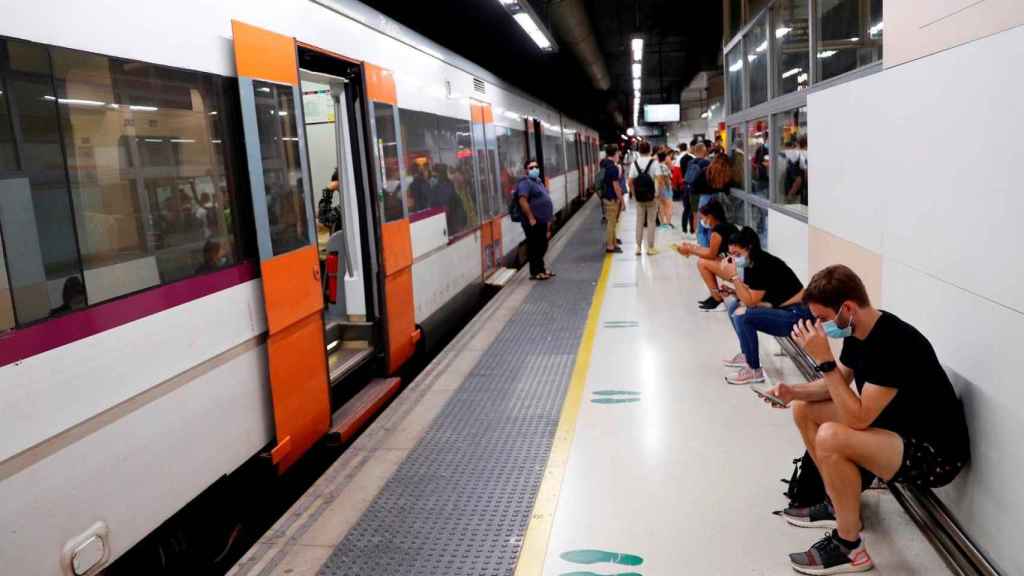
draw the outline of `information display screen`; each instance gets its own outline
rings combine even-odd
[[[656,105],[644,105],[644,116],[645,122],[651,123],[672,122],[678,122],[680,119],[680,104],[658,104]]]

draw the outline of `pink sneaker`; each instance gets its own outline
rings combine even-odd
[[[735,385],[747,385],[757,383],[761,383],[765,381],[765,377],[762,369],[754,370],[748,367],[744,367],[735,374],[731,376],[726,377],[726,381],[730,384]]]
[[[745,355],[741,352],[730,358],[723,360],[723,365],[727,367],[738,368],[743,368],[747,366]]]

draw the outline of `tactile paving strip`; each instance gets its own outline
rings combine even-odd
[[[503,576],[513,574],[547,461],[587,316],[604,257],[598,210],[589,209],[576,216],[585,218],[554,263],[548,265],[559,274],[554,280],[535,284],[521,307],[508,322],[406,459],[320,569],[321,576],[393,575],[398,576]]]

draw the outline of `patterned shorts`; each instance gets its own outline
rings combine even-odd
[[[933,488],[944,486],[954,479],[966,463],[964,459],[944,455],[927,442],[903,436],[904,447],[903,454],[903,460],[900,467],[890,482],[897,482],[911,484],[922,487]]]

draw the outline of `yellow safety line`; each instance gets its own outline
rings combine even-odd
[[[610,255],[606,255],[600,276],[588,314],[570,383],[564,402],[549,458],[526,533],[516,569],[515,576],[537,576],[542,573],[555,514],[574,436],[599,318],[612,261]]]

